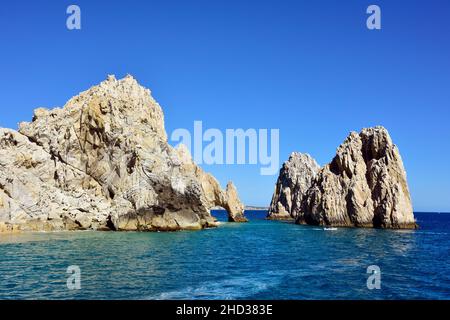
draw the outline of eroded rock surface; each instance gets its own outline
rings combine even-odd
[[[268,212],[268,219],[277,220],[287,220],[296,219],[298,214],[301,214],[301,205],[304,196],[311,185],[320,167],[314,159],[308,154],[293,152],[290,156],[289,160],[284,163],[280,171],[271,203]]]
[[[229,221],[246,221],[243,212],[243,206],[232,183],[228,184],[226,191],[222,190],[218,181],[194,164],[186,147],[172,148],[167,141],[162,110],[149,91],[141,86],[130,75],[120,81],[109,75],[107,80],[69,100],[64,107],[51,110],[40,108],[35,110],[32,122],[20,124],[18,132],[10,129],[0,129],[0,221],[2,229],[39,230],[67,230],[82,229],[113,230],[168,231],[184,229],[200,229],[218,225],[210,213],[210,208],[220,206],[229,211]]]
[[[307,190],[296,191],[295,185],[287,177],[296,177],[300,173],[290,167],[286,170],[282,168],[276,190],[283,190],[282,192],[276,191],[271,207],[275,203],[295,218],[298,224],[387,228],[416,228],[406,174],[398,148],[394,145],[388,132],[384,127],[364,128],[360,133],[352,132],[339,147],[333,160],[318,171]],[[296,199],[302,200],[289,202],[283,199]],[[310,175],[306,170],[305,175]]]

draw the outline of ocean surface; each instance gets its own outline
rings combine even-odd
[[[186,231],[170,233],[106,232],[83,231],[79,232],[40,233],[0,236],[0,299],[291,299],[450,299],[450,214],[415,213],[421,229],[405,231],[341,228],[329,230],[312,226],[301,226],[286,222],[264,221],[265,212],[251,211],[246,213],[250,220],[247,224],[227,223],[224,211],[214,211],[213,215],[225,222],[218,228],[199,231]],[[374,265],[380,267],[381,289],[369,290],[367,286],[367,267]],[[74,265],[80,267],[80,290],[68,290],[67,285],[67,268]]]

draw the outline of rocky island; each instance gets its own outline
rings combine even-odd
[[[268,218],[272,220],[291,220],[296,218],[298,212],[300,211],[303,198],[313,181],[320,168],[316,161],[308,154],[293,152],[287,161],[282,166],[276,185],[272,200],[270,205]]]
[[[268,219],[293,219],[298,224],[304,224],[330,226],[361,227],[390,228],[400,229],[417,227],[413,213],[412,205],[404,167],[398,148],[393,142],[387,130],[380,126],[363,129],[360,133],[352,132],[337,150],[336,155],[330,163],[321,168],[317,164],[310,156],[305,154],[293,153],[288,161],[281,168],[268,214]]]
[[[227,210],[231,222],[245,222],[244,207],[233,184],[228,182],[226,190],[222,190],[217,180],[196,165],[185,147],[173,148],[168,144],[162,109],[152,97],[150,90],[141,87],[131,75],[117,81],[114,76],[109,76],[107,80],[70,99],[63,108],[48,110],[43,108],[35,109],[32,121],[20,123],[18,131],[0,128],[0,231],[42,231],[87,229],[104,230],[171,231],[189,229],[201,229],[219,225],[210,213],[210,207],[219,206]]]

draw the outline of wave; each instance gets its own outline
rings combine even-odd
[[[198,286],[191,286],[150,296],[145,299],[149,300],[197,300],[201,299],[214,300],[232,300],[246,298],[264,291],[272,287],[279,285],[281,281],[281,274],[272,272],[255,275],[253,274],[247,276],[230,278],[217,281],[204,282],[199,284]]]
[[[335,227],[322,227],[320,228],[312,228],[312,230],[317,231],[335,231],[339,229]]]

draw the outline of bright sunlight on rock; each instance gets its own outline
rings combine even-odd
[[[89,229],[106,230],[172,231],[190,229],[200,229],[217,226],[217,221],[210,215],[210,207],[221,206],[228,211],[230,221],[242,222],[246,220],[243,214],[244,208],[232,183],[228,184],[226,191],[222,190],[217,180],[194,163],[185,147],[174,148],[168,145],[162,109],[152,97],[150,90],[142,87],[131,75],[117,81],[114,76],[109,76],[107,80],[70,99],[64,107],[51,110],[40,108],[35,110],[32,122],[22,122],[18,132],[10,129],[0,129],[0,220],[4,225],[0,230],[32,230],[36,231]]]

